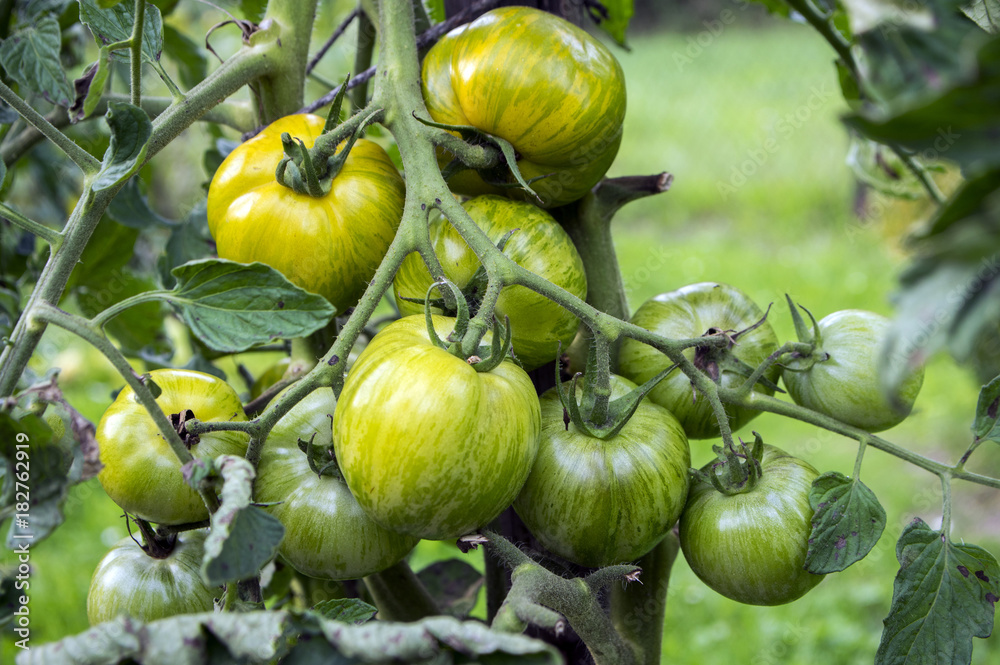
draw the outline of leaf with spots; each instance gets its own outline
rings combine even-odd
[[[377,608],[357,598],[336,598],[317,603],[311,610],[320,615],[325,619],[358,624],[364,623],[374,618]]]
[[[336,311],[322,296],[307,292],[288,281],[281,273],[262,263],[242,264],[220,259],[205,259],[188,262],[171,271],[177,282],[173,290],[156,292],[155,296],[168,301],[178,309],[184,321],[205,344],[218,351],[239,352],[258,344],[281,338],[305,337],[326,325]]]
[[[904,530],[897,544],[896,553],[901,566],[895,580],[892,603],[875,660],[876,665],[903,663],[910,665],[929,665],[968,664],[972,659],[973,637],[986,638],[991,636],[996,603],[1000,598],[1000,566],[988,551],[973,545],[957,544],[916,517]]]
[[[1000,375],[981,389],[972,430],[977,440],[989,440],[1000,443],[1000,426],[998,426],[998,415],[1000,415]]]
[[[841,571],[865,557],[877,542],[883,531],[886,523],[886,513],[873,492],[859,480],[849,478],[837,472],[829,472],[818,477],[813,483],[809,498],[814,513],[805,566],[809,572],[820,574]]]
[[[224,455],[215,460],[214,466],[223,479],[220,508],[212,515],[212,528],[206,540],[201,574],[209,585],[220,585],[254,577],[266,563],[273,558],[284,535],[284,527],[277,519],[258,508],[250,505],[253,481],[255,474],[253,467],[246,459]]]

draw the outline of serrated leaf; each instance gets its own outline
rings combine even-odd
[[[892,605],[884,623],[884,629],[875,660],[876,665],[903,663],[910,665],[965,665],[971,661],[974,637],[985,638],[991,635],[996,602],[1000,599],[1000,566],[990,553],[977,546],[955,544],[917,518],[905,528],[898,542],[896,551],[900,569],[895,579]]]
[[[151,121],[145,111],[128,103],[116,101],[111,101],[105,117],[111,131],[110,144],[104,156],[101,169],[94,181],[93,187],[94,191],[101,191],[115,186],[130,177],[139,170],[145,158],[152,129]]]
[[[207,259],[187,263],[171,271],[178,282],[174,290],[164,294],[163,298],[180,309],[184,321],[198,337],[210,347],[219,351],[238,352],[257,344],[284,337],[304,337],[326,325],[336,311],[323,297],[308,292],[289,282],[281,273],[262,263],[242,264],[220,259]]]
[[[212,527],[206,541],[201,575],[212,587],[254,577],[266,563],[273,558],[284,535],[284,526],[273,516],[250,504],[255,473],[252,465],[245,459],[224,454],[216,459],[214,465],[224,480],[220,494],[221,506],[211,517]]]
[[[483,587],[484,581],[483,575],[465,561],[458,559],[449,559],[436,562],[422,569],[417,576],[442,612],[458,618],[467,617],[476,603],[479,590]]]
[[[23,27],[0,43],[0,61],[7,73],[26,89],[36,92],[54,104],[68,108],[75,97],[60,60],[61,36],[58,20],[50,15],[46,14],[33,23]]]
[[[1000,375],[981,389],[978,401],[973,427],[973,431],[977,440],[988,440],[1000,443],[1000,427],[998,427],[998,417],[1000,417]]]
[[[972,20],[984,30],[989,33],[994,35],[1000,33],[1000,0],[972,0],[974,1],[962,8],[962,11]]]
[[[177,223],[158,214],[150,207],[147,198],[140,190],[138,177],[132,177],[116,195],[108,207],[106,214],[115,221],[124,226],[141,230],[154,225],[171,226],[177,225]]]
[[[827,472],[813,482],[809,498],[814,513],[805,564],[805,569],[812,573],[821,574],[841,571],[865,557],[878,541],[886,525],[886,513],[873,492],[859,480],[849,478],[837,472]]]
[[[80,19],[90,30],[99,44],[105,45],[130,39],[135,21],[134,6],[132,2],[121,3],[107,9],[101,9],[95,0],[80,0]],[[143,22],[142,57],[153,64],[159,61],[163,46],[162,25],[162,17],[160,11],[154,4],[147,2]],[[115,53],[126,59],[130,57],[129,50],[123,50]]]
[[[334,620],[349,623],[364,623],[372,619],[377,612],[377,608],[357,598],[339,598],[318,602],[311,610],[328,620]]]
[[[170,25],[163,24],[163,36],[166,55],[176,64],[181,83],[188,88],[192,88],[207,77],[207,60],[201,48],[198,44]]]

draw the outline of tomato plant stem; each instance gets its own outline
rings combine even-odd
[[[309,58],[308,51],[316,10],[317,0],[271,0],[267,5],[267,10],[262,25],[272,22],[280,26],[280,32],[284,35],[279,44],[268,56],[273,60],[271,69],[257,82],[261,106],[261,124],[267,124],[279,118],[296,112],[303,104],[305,75]]]
[[[371,65],[374,48],[376,40],[375,28],[367,13],[360,10],[356,10],[358,18],[357,23],[357,41],[354,64],[354,72],[359,73],[368,69]],[[366,105],[368,89],[367,79],[361,81],[351,90],[350,99],[355,108],[360,109]]]
[[[15,225],[34,234],[49,244],[53,249],[57,248],[62,241],[62,234],[56,230],[28,218],[4,204],[0,202],[0,215],[11,222]]]
[[[433,599],[416,576],[405,560],[383,571],[363,578],[365,585],[379,610],[379,619],[394,621],[416,621],[425,617],[441,614]]]
[[[679,540],[672,531],[651,551],[638,560],[637,564],[642,570],[641,584],[633,583],[626,585],[618,584],[611,586],[611,615],[614,626],[622,636],[632,644],[638,655],[638,664],[643,665],[657,665],[661,658],[662,633],[670,574],[679,551]]]
[[[141,79],[143,28],[146,6],[146,0],[135,0],[134,7],[134,20],[132,33],[130,39],[130,102],[137,107],[141,105]]]

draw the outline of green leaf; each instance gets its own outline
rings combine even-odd
[[[886,525],[886,513],[873,492],[859,480],[848,478],[837,472],[827,472],[813,482],[809,498],[814,513],[805,566],[810,573],[823,574],[841,571],[865,557],[878,541]]]
[[[884,623],[884,629],[875,660],[876,665],[903,663],[910,665],[966,665],[972,660],[972,637],[986,638],[991,635],[996,601],[1000,600],[1000,569],[995,558],[985,550],[973,545],[957,545],[918,518],[905,527],[895,550],[901,567],[895,579],[892,605]]]
[[[882,193],[899,198],[914,200],[925,195],[926,191],[920,181],[893,150],[882,144],[852,134],[846,161],[858,181]]]
[[[239,6],[244,18],[258,24],[263,19],[267,4],[267,0],[239,0]]]
[[[172,230],[163,253],[160,257],[157,267],[161,281],[166,287],[171,288],[177,283],[171,272],[174,268],[193,260],[206,258],[215,253],[215,245],[208,228],[206,209],[206,202],[202,200],[193,206],[182,223],[175,226]]]
[[[467,617],[475,605],[478,597],[479,590],[483,587],[484,581],[483,575],[462,559],[449,559],[436,562],[422,569],[417,576],[443,613],[459,618]]]
[[[998,427],[998,416],[1000,416],[1000,375],[981,389],[979,397],[974,421],[972,429],[977,440],[989,440],[1000,443],[1000,427]]]
[[[427,15],[433,24],[442,23],[446,18],[445,0],[422,0]]]
[[[141,191],[138,177],[132,177],[115,196],[108,208],[106,214],[115,221],[124,226],[141,230],[154,225],[173,226],[178,224],[174,221],[163,217],[151,209],[145,195]]]
[[[192,88],[207,77],[207,60],[202,50],[198,44],[170,25],[163,24],[163,36],[166,55],[176,64],[181,84],[188,88]]]
[[[941,233],[965,233],[965,226],[973,226],[974,233],[983,237],[989,236],[997,218],[997,213],[1000,208],[994,194],[1000,190],[1000,164],[996,167],[965,180],[945,205],[939,208],[932,217],[925,228],[918,231],[911,237],[910,241],[922,241]]]
[[[914,84],[916,92],[903,102],[892,104],[888,110],[874,109],[848,116],[844,120],[848,126],[881,143],[897,144],[910,151],[955,161],[969,174],[1000,165],[1000,151],[995,150],[996,138],[1000,133],[1000,114],[995,112],[996,100],[1000,98],[1000,38],[993,38],[976,53],[974,72],[942,91],[940,84],[932,86],[926,81]]]
[[[101,9],[95,0],[80,0],[80,19],[91,31],[95,38],[101,45],[105,45],[130,39],[135,21],[134,2],[121,3],[107,9]],[[151,3],[147,2],[143,22],[142,55],[145,60],[152,63],[158,62],[163,48],[162,21],[160,10]],[[115,53],[129,60],[130,54],[127,49]]]
[[[220,585],[254,577],[266,563],[273,558],[284,535],[284,526],[273,516],[250,504],[255,473],[252,465],[245,459],[224,454],[214,460],[214,466],[223,479],[220,508],[212,515],[212,527],[206,541],[201,575],[209,585]]]
[[[634,0],[602,0],[602,4],[607,13],[606,14],[592,7],[589,8],[591,16],[598,20],[600,26],[620,45],[627,48],[626,41],[626,31],[630,21],[634,14]]]
[[[44,13],[51,13],[55,16],[59,17],[74,0],[30,0],[19,7],[19,12],[22,19],[32,20]]]
[[[785,17],[790,17],[790,7],[784,0],[751,0],[756,4],[764,6],[767,10],[769,14]]]
[[[0,43],[0,63],[7,72],[23,88],[39,94],[52,103],[64,107],[69,107],[75,97],[62,66],[60,57],[61,35],[58,20],[47,13],[35,22],[23,27]]]
[[[357,598],[338,598],[319,602],[311,609],[325,619],[358,624],[364,623],[372,619],[377,612],[377,608]]]
[[[115,186],[130,177],[139,170],[145,158],[152,129],[148,115],[141,109],[125,102],[111,101],[109,105],[106,119],[111,130],[111,141],[102,161],[102,167],[95,179],[93,186],[94,191],[101,191]]]
[[[97,300],[89,309],[103,309],[114,302],[114,296],[118,288],[114,282],[118,280],[125,281],[124,271],[133,254],[133,249],[139,234],[138,230],[119,225],[105,215],[100,221],[71,275],[68,285],[68,290]]]
[[[305,291],[288,281],[281,273],[262,263],[242,264],[219,259],[207,259],[187,263],[171,271],[178,281],[174,290],[163,294],[163,298],[180,309],[183,319],[196,335],[211,348],[221,351],[238,352],[257,344],[284,337],[304,337],[326,325],[336,311],[323,297]]]
[[[137,357],[169,359],[173,354],[173,346],[163,327],[165,314],[162,303],[154,301],[135,305],[120,313],[105,324],[105,331],[115,339],[125,355]],[[81,286],[74,291],[81,314],[88,317],[95,316],[108,307],[121,301],[157,289],[152,276],[138,274],[125,267],[113,276],[111,281],[98,286],[93,285]]]
[[[1000,32],[1000,0],[972,0],[974,1],[962,8],[962,12],[988,33],[996,35]]]
[[[70,122],[78,122],[92,114],[103,96],[110,73],[110,55],[103,51],[99,55],[98,60],[91,64],[84,72],[82,76],[74,81],[74,88],[76,92],[76,97],[69,109]]]

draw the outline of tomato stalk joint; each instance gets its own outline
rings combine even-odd
[[[470,310],[464,295],[456,285],[445,278],[442,278],[432,284],[427,293],[424,310],[428,335],[431,343],[464,360],[479,372],[490,372],[508,357],[512,358],[511,350],[513,336],[509,318],[505,317],[505,322],[502,328],[498,319],[492,315],[492,338],[489,345],[481,343],[481,338],[469,341],[465,339],[468,335],[478,334],[470,324]],[[449,293],[456,305],[456,322],[453,330],[443,341],[435,330],[433,318],[431,292],[435,289]],[[473,344],[477,350],[471,354],[466,354],[461,350]]]
[[[747,378],[751,378],[755,374],[756,369],[735,355],[731,350],[739,343],[740,338],[765,324],[770,310],[770,305],[761,318],[751,325],[739,331],[725,330],[715,327],[709,328],[702,336],[709,337],[724,338],[727,342],[721,345],[715,344],[696,347],[693,364],[718,384],[721,380],[722,373],[727,372]],[[777,392],[784,392],[776,383],[765,376],[761,374],[756,380],[768,389]]]
[[[708,469],[697,470],[693,472],[700,479],[710,483],[719,493],[729,496],[752,491],[763,475],[761,460],[764,449],[764,444],[760,433],[753,432],[755,439],[750,448],[741,438],[738,447],[731,442],[722,446],[712,446],[718,457]]]

